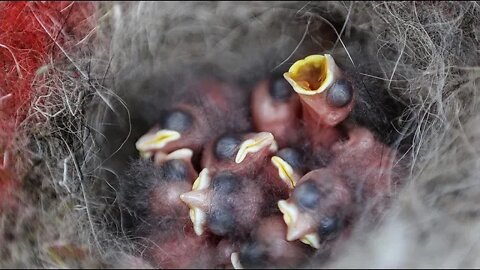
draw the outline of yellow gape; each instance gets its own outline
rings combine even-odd
[[[312,55],[296,62],[291,66],[288,72],[284,73],[284,77],[298,94],[305,95],[313,95],[321,93],[331,87],[335,81],[340,76],[340,72],[333,59],[328,53],[324,55]]]

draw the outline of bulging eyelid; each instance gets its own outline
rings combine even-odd
[[[340,79],[334,83],[332,87],[328,90],[326,98],[329,105],[336,107],[343,107],[347,105],[352,101],[353,97],[353,89],[351,83],[344,79]]]
[[[214,156],[221,160],[233,159],[242,141],[241,140],[239,136],[233,135],[224,135],[217,140],[214,145]]]
[[[166,112],[162,115],[161,122],[161,129],[165,129],[172,130],[179,132],[184,132],[191,128],[193,124],[194,120],[194,116],[189,112],[185,110],[181,109],[174,109]]]
[[[315,184],[306,180],[308,181],[301,184],[296,187],[293,193],[293,196],[298,205],[302,207],[303,208],[309,209],[313,209],[316,207],[320,200],[320,192]]]
[[[290,84],[282,77],[275,78],[275,77],[269,81],[268,92],[273,99],[276,100],[281,101],[285,101],[291,97],[294,93],[294,91]]]
[[[237,176],[233,174],[229,173],[221,173],[212,179],[213,184],[213,188],[215,192],[219,192],[225,194],[229,194],[233,192],[238,189],[239,185],[239,180]]]
[[[341,228],[341,222],[339,218],[334,216],[328,216],[321,219],[319,227],[318,234],[320,236],[321,240],[327,241],[333,239]]]

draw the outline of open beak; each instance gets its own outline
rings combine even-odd
[[[286,237],[287,241],[293,241],[298,239],[302,242],[311,246],[317,249],[320,247],[320,243],[318,235],[315,231],[315,225],[312,219],[308,218],[305,214],[300,213],[298,207],[294,204],[284,200],[280,200],[278,203],[278,207],[283,214],[283,218],[287,226],[287,235]]]
[[[253,138],[245,140],[240,146],[236,156],[235,161],[238,164],[242,162],[246,158],[247,154],[251,153],[255,153],[260,151],[266,147],[268,147],[270,151],[275,152],[278,148],[277,144],[272,133],[268,132],[260,132],[253,136]]]
[[[272,164],[277,168],[279,176],[289,187],[291,189],[293,189],[298,181],[298,178],[293,169],[292,166],[285,161],[281,158],[277,156],[273,156],[271,159]]]
[[[211,202],[210,199],[211,197],[208,191],[211,181],[207,167],[200,172],[198,177],[193,184],[192,191],[185,193],[180,195],[180,199],[189,206],[190,210],[190,217],[192,221],[194,228],[195,233],[199,236],[203,234],[205,225],[207,221],[207,216],[206,212]]]
[[[140,153],[144,153],[149,151],[162,149],[164,147],[170,142],[178,140],[181,136],[179,132],[171,130],[160,130],[152,134],[147,134],[141,137],[136,143],[136,148]]]
[[[327,54],[323,55],[312,55],[296,62],[291,66],[288,72],[284,73],[284,77],[291,85],[296,92],[301,95],[315,95],[323,92],[332,86],[337,79],[341,77],[341,73],[334,60],[331,55]]]

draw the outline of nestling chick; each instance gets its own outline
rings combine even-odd
[[[294,143],[300,138],[300,123],[299,119],[301,114],[301,110],[299,98],[287,81],[279,74],[273,74],[269,80],[262,81],[253,89],[251,104],[253,124],[257,131],[262,131],[271,132],[274,136],[280,148]]]
[[[271,216],[260,221],[259,225],[254,231],[251,238],[241,246],[238,253],[233,253],[231,257],[232,261],[232,265],[236,268],[261,268],[272,267],[291,268],[298,267],[308,262],[309,256],[313,253],[313,249],[297,241],[288,241],[284,238],[287,232],[287,227],[280,216]]]
[[[210,174],[209,169],[206,168],[201,171],[190,192],[185,193],[180,196],[181,200],[187,204],[190,208],[190,217],[196,234],[201,235],[207,230],[212,233],[219,236],[228,236],[235,237],[247,234],[250,229],[254,227],[260,217],[266,214],[265,200],[262,193],[257,184],[244,176],[226,171]]]
[[[303,176],[294,190],[291,197],[287,200],[282,200],[277,203],[280,210],[284,215],[284,220],[288,227],[287,231],[286,240],[291,241],[299,239],[303,242],[310,245],[315,248],[320,248],[322,244],[336,238],[348,221],[353,209],[353,196],[349,187],[342,176],[330,169],[326,168],[312,171]]]
[[[395,161],[396,153],[395,151],[377,140],[370,131],[364,128],[357,127],[349,129],[348,136],[348,140],[338,142],[332,146],[332,150],[334,157],[330,165],[334,170],[342,174],[361,197],[356,200],[360,202],[374,199],[379,202],[383,201],[391,195],[394,187],[398,181],[392,170]]]
[[[200,149],[207,138],[209,130],[208,125],[205,120],[200,115],[200,109],[194,106],[185,104],[180,104],[174,108],[163,113],[160,118],[159,122],[148,132],[139,139],[136,144],[136,148],[140,151],[141,155],[148,157],[153,155],[157,152],[161,152],[162,155],[166,155],[178,149],[187,148],[195,152]]]
[[[273,156],[277,149],[276,142],[271,133],[265,132],[260,133],[234,134],[226,134],[208,144],[203,154],[202,165],[213,173],[224,170],[244,176],[252,176],[247,178],[256,183],[259,189],[263,191],[266,197],[274,203],[280,199],[288,197],[290,190],[302,172],[302,163],[299,151],[291,148],[287,148],[279,153],[280,156]]]
[[[184,160],[180,159],[167,159],[160,166],[154,165],[152,161],[146,160],[138,160],[132,167],[131,172],[133,181],[124,188],[124,194],[128,207],[141,217],[145,219],[164,220],[175,220],[182,224],[188,222],[188,209],[179,198],[180,194],[190,191],[191,184],[197,175],[197,172],[191,170],[191,164]]]
[[[180,102],[170,107],[161,114],[156,124],[144,135],[136,142],[136,147],[142,156],[149,157],[158,152],[165,155],[182,148],[187,148],[196,153],[200,151],[204,145],[211,137],[215,137],[227,130],[232,130],[231,126],[235,126],[235,130],[245,130],[248,126],[245,120],[246,116],[241,109],[240,104],[242,100],[238,93],[243,92],[238,89],[230,85],[212,80],[203,80],[189,83],[186,87],[189,91],[190,95]],[[236,123],[231,123],[233,118]]]
[[[203,168],[207,168],[213,172],[223,170],[227,170],[233,173],[238,173],[253,172],[258,170],[265,165],[267,158],[273,153],[277,151],[277,144],[273,135],[268,132],[262,132],[258,133],[235,133],[225,134],[210,142],[203,153],[201,164]]]
[[[346,119],[353,108],[355,97],[355,92],[351,84],[338,67],[333,58],[327,54],[325,55],[312,55],[298,61],[291,66],[288,72],[284,73],[284,77],[288,81],[299,96],[302,104],[303,118],[305,125],[306,132],[314,147],[319,146],[327,149],[342,137],[341,131],[335,127]]]

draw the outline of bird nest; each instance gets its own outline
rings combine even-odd
[[[478,265],[476,235],[478,224],[478,124],[476,85],[478,80],[478,8],[476,3],[417,3],[395,2],[345,3],[230,3],[144,3],[90,3],[94,9],[84,8],[90,27],[80,38],[63,40],[50,34],[54,49],[43,53],[50,56],[32,75],[32,94],[27,101],[25,118],[16,125],[20,135],[8,141],[9,156],[17,157],[11,171],[20,177],[21,185],[0,217],[1,266],[78,267],[291,267],[300,266],[345,267],[470,267]],[[34,12],[42,30],[51,34],[47,19]]]

